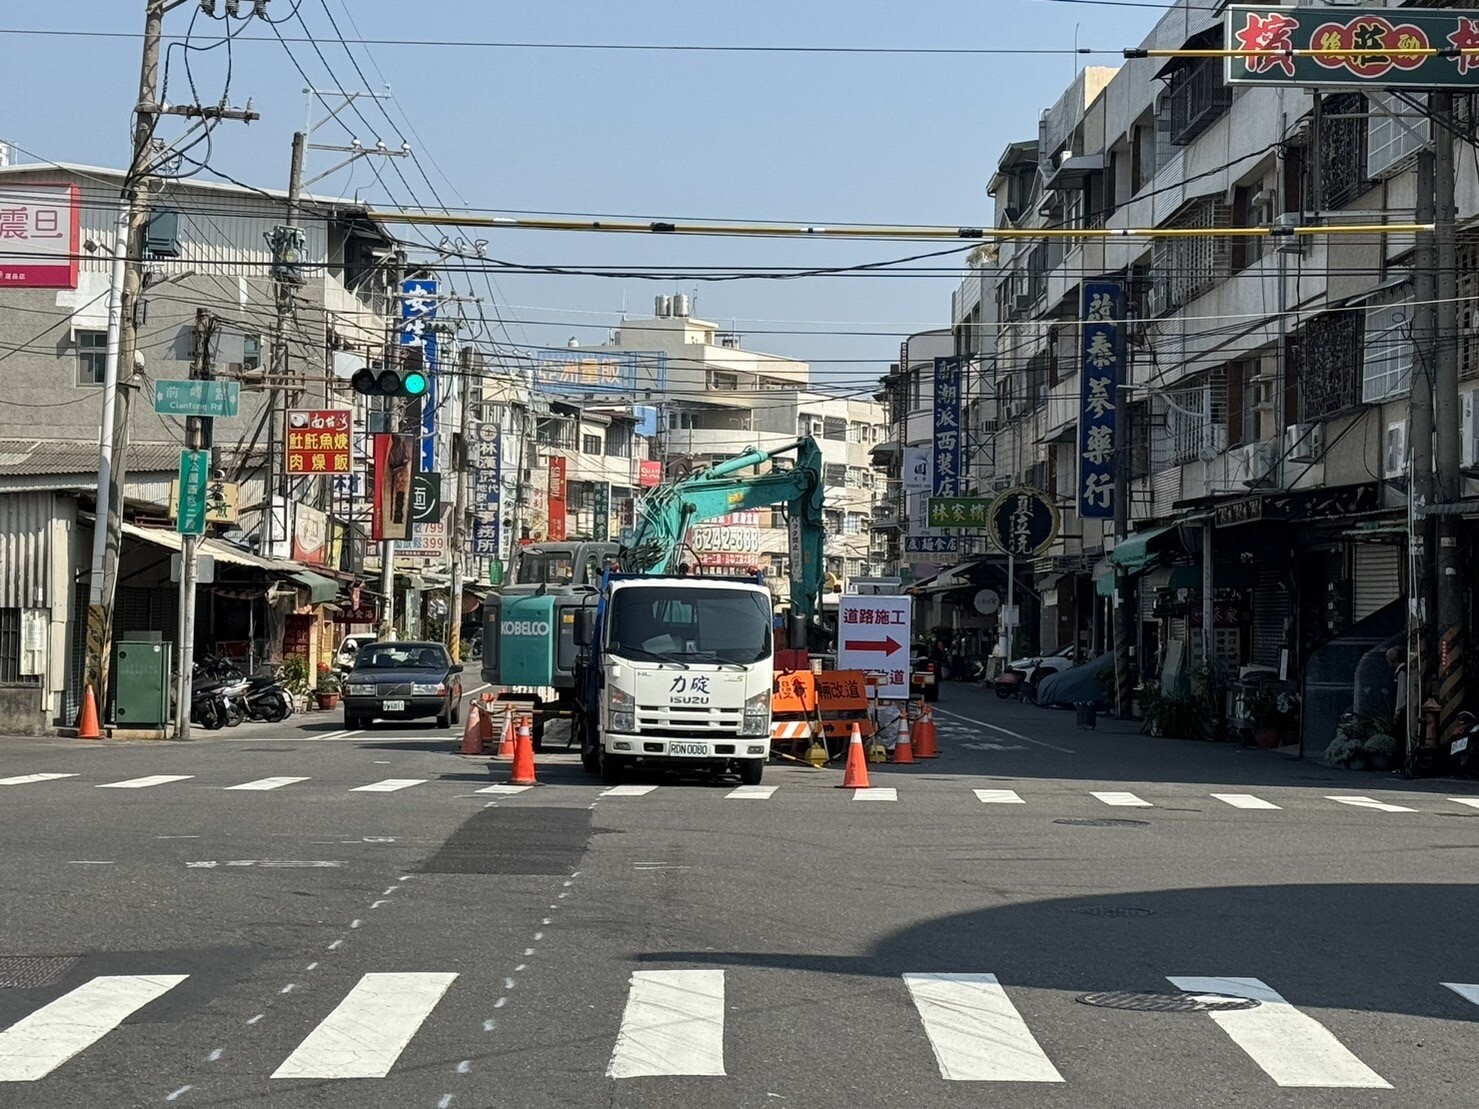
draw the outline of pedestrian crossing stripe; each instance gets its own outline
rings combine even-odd
[[[934,1052],[942,1079],[956,1081],[1063,1082],[1062,1076],[1044,1052],[994,974],[904,974],[904,980]]]
[[[1366,796],[1351,796],[1327,795],[1327,799],[1351,806],[1371,809],[1386,812],[1395,812],[1409,813],[1418,811],[1411,808],[1382,801]]]
[[[709,969],[633,971],[629,983],[628,998],[607,1073],[612,1078],[694,1075],[717,1076],[725,1075],[723,1051],[724,1015],[724,971]]]
[[[1105,791],[1091,791],[1091,795],[1107,805],[1125,807],[1153,807],[1152,804],[1129,792]]]
[[[308,777],[270,777],[224,788],[230,791],[269,791],[310,780]]]
[[[37,773],[0,779],[0,786],[7,786],[31,784],[79,776],[75,773]]]
[[[1248,810],[1279,810],[1280,806],[1250,794],[1235,794],[1213,793],[1212,797],[1236,808]]]
[[[364,975],[339,1005],[309,1034],[271,1076],[275,1079],[299,1078],[310,1079],[384,1078],[458,975],[454,973],[372,973]]]
[[[195,776],[192,775],[154,775],[110,783],[101,784],[96,788],[134,789],[149,788],[170,783],[189,780]]]
[[[393,778],[353,788],[350,792],[394,792],[425,783],[428,779],[402,779]]]

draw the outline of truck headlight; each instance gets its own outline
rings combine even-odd
[[[446,685],[439,683],[413,683],[412,690],[414,696],[439,696],[446,694]]]
[[[741,734],[745,736],[760,736],[769,734],[771,707],[771,691],[764,690],[747,699],[744,705]]]
[[[635,716],[635,702],[633,696],[621,689],[613,686],[608,688],[608,727],[610,731],[618,733],[632,733],[636,731]]]
[[[349,695],[354,696],[363,696],[367,697],[375,695],[376,688],[373,683],[365,683],[363,684],[353,684],[349,685],[348,690]]]

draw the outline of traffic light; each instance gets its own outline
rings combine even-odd
[[[368,396],[383,396],[414,399],[422,397],[428,390],[429,380],[424,368],[424,360],[421,350],[413,348],[406,354],[400,371],[388,368],[379,370],[369,368],[361,369],[353,375],[351,382],[353,388],[357,393]]]

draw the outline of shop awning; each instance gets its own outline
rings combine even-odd
[[[334,600],[338,594],[339,590],[337,581],[307,570],[293,571],[291,578],[309,590],[309,604],[318,604]]]
[[[1111,562],[1132,575],[1143,573],[1155,558],[1177,540],[1178,525],[1173,524],[1146,530],[1129,536],[1117,544],[1109,556]]]
[[[1095,565],[1093,573],[1096,595],[1103,597],[1113,597],[1115,589],[1115,579],[1113,563],[1106,558],[1101,560]]]
[[[1180,566],[1160,567],[1150,572],[1145,579],[1145,587],[1150,589],[1175,592],[1183,589],[1200,591],[1203,583],[1203,572],[1201,567],[1190,565],[1178,565]]]

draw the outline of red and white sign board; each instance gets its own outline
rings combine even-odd
[[[864,671],[878,679],[878,697],[882,700],[906,700],[910,692],[910,645],[912,621],[912,596],[903,596],[842,594],[839,598],[838,670]]]
[[[28,184],[0,186],[0,287],[59,288],[74,289],[78,287],[80,218],[79,191],[76,185]]]

